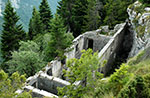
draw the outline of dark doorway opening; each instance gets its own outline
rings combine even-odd
[[[48,75],[51,76],[52,76],[52,68],[50,68],[47,72]]]
[[[90,39],[88,41],[88,48],[87,49],[91,48],[92,50],[93,48],[93,41],[94,40]]]

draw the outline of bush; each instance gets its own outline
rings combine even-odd
[[[139,0],[140,2],[145,3],[150,3],[150,0]]]
[[[120,68],[121,69],[116,69],[116,72],[115,72],[110,76],[109,83],[112,84],[112,88],[115,95],[120,91],[130,78],[132,75],[132,74],[128,72],[128,70],[129,66],[124,64],[122,64]]]
[[[93,53],[92,49],[88,49],[87,51],[83,50],[82,53],[81,58],[79,59],[74,58],[67,61],[67,65],[66,65],[68,69],[64,70],[65,75],[68,79],[71,84],[72,85],[69,85],[63,88],[59,88],[59,95],[63,97],[64,96],[66,96],[68,98],[80,98],[85,94],[89,92],[94,92],[96,87],[97,87],[97,80],[101,79],[104,76],[98,72],[98,69],[100,64],[99,62],[100,58],[98,57],[98,53]],[[77,82],[81,82],[79,84],[75,83]]]
[[[117,98],[147,98],[144,92],[145,88],[145,85],[143,77],[139,76],[135,76],[134,78],[130,79],[130,81],[125,85],[124,86],[123,90],[122,88],[121,91],[119,93]]]
[[[18,72],[13,73],[9,78],[7,73],[6,73],[2,70],[0,70],[0,98],[16,98],[17,95],[17,98],[32,98],[30,94],[31,93],[25,92],[23,92],[23,93],[19,95],[16,93],[14,92],[18,89],[22,89],[21,88],[24,84],[26,79],[24,75],[19,75]]]
[[[12,52],[12,59],[7,62],[7,63],[9,66],[9,72],[12,73],[16,71],[17,71],[21,74],[27,74],[28,77],[35,74],[37,72],[43,67],[45,67],[43,66],[47,64],[43,61],[43,59],[40,54],[40,48],[36,43],[32,41],[27,41],[29,42],[20,42],[20,46],[21,45],[19,49],[19,51],[16,51]]]

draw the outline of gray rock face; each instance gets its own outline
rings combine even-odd
[[[150,7],[146,7],[145,10],[146,11],[150,11]]]
[[[140,2],[136,1],[132,6],[132,7],[127,9],[128,15],[129,15],[130,25],[132,29],[131,30],[133,33],[134,40],[133,42],[133,46],[131,51],[129,57],[132,57],[136,55],[136,53],[137,55],[139,51],[145,49],[145,48],[150,42],[150,28],[149,30],[150,22],[150,8],[146,7],[145,9],[144,7],[144,11],[145,12],[141,13],[135,10],[136,7],[141,7],[142,4]],[[140,33],[143,36],[139,36]]]

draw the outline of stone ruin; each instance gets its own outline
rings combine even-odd
[[[104,60],[108,60],[107,64],[101,69],[99,70],[105,74],[113,67],[110,67],[114,65],[111,63],[115,61],[118,55],[123,56],[117,53],[124,48],[126,48],[123,44],[126,42],[124,38],[125,37],[129,37],[126,35],[129,35],[127,29],[127,23],[123,23],[125,24],[121,24],[119,29],[115,34],[114,36],[110,36],[102,35],[100,34],[101,30],[102,29],[99,29],[95,31],[90,31],[83,34],[79,36],[73,40],[73,44],[70,48],[69,47],[70,51],[65,53],[66,58],[65,61],[59,61],[61,60],[56,59],[47,64],[47,66],[33,76],[28,78],[25,85],[24,90],[30,91],[31,89],[32,93],[32,97],[41,98],[45,97],[43,96],[50,97],[58,97],[57,94],[57,87],[63,87],[70,84],[63,76],[62,69],[65,68],[65,62],[67,62],[68,59],[75,58],[80,58],[81,54],[81,50],[85,49],[86,50],[89,48],[93,49],[94,52],[98,51],[99,53],[99,57],[101,57],[100,63],[101,62]],[[20,93],[24,91],[23,90],[19,90],[16,92]],[[128,41],[130,41],[133,39],[129,40],[128,38]]]

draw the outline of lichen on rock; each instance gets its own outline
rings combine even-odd
[[[136,1],[136,2],[128,7],[127,11],[129,16],[129,20],[131,24],[133,32],[134,32],[134,38],[133,47],[131,52],[129,56],[129,57],[133,57],[134,56],[140,51],[144,49],[150,42],[150,27],[149,29],[150,25],[150,9],[149,7],[145,7],[145,5],[144,5],[138,1]]]

